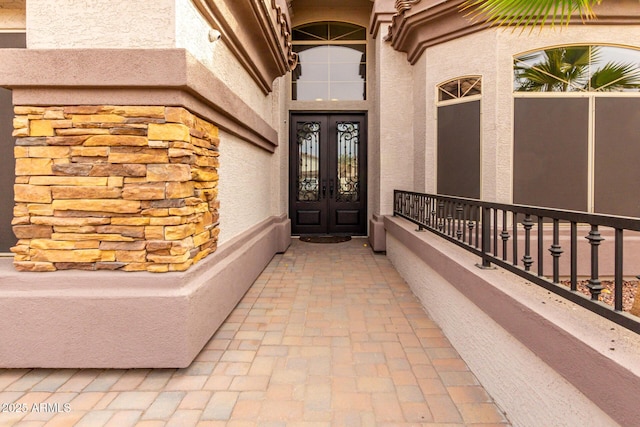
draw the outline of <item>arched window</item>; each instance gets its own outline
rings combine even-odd
[[[292,75],[292,99],[303,101],[316,100],[320,101],[339,100],[366,100],[366,31],[364,27],[342,22],[319,22],[303,25],[295,28],[292,35],[294,50],[299,55],[299,62]]]

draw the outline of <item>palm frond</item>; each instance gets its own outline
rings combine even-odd
[[[461,10],[467,12],[466,16],[476,19],[482,19],[492,25],[522,27],[544,25],[548,22],[555,23],[568,24],[572,15],[577,14],[583,19],[592,19],[596,17],[591,6],[598,4],[602,0],[466,0],[461,6]]]
[[[636,65],[612,62],[609,62],[594,72],[590,78],[589,85],[592,90],[605,92],[614,91],[618,91],[626,89],[636,89],[640,88],[640,72]]]

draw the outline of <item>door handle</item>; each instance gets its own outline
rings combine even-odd
[[[326,184],[326,180],[322,180],[322,198],[326,198],[326,191],[327,189]]]
[[[332,178],[330,181],[330,187],[329,189],[330,193],[330,197],[333,197],[334,189],[334,182]]]

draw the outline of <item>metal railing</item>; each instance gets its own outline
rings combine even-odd
[[[623,256],[625,231],[640,231],[640,219],[537,207],[486,202],[472,199],[394,190],[394,216],[402,217],[418,225],[418,231],[426,230],[431,231],[481,257],[479,267],[489,268],[494,264],[510,271],[598,314],[636,333],[640,333],[640,318],[623,312]],[[614,242],[613,307],[599,300],[604,287],[599,276],[599,248],[604,238],[599,227],[608,227],[613,230]],[[587,282],[590,298],[578,292],[578,230],[586,226],[589,230],[584,237],[588,241],[590,257],[579,262],[589,262],[590,277]],[[568,248],[561,245],[559,234],[569,228]],[[545,276],[545,248],[551,256],[551,272]],[[569,272],[561,271],[561,259],[564,255],[569,257]],[[562,285],[560,276],[568,277],[569,286]],[[543,246],[546,238],[551,244],[547,247]],[[519,252],[524,253],[519,260]],[[536,271],[531,271],[535,263]]]

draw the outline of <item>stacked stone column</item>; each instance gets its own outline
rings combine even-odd
[[[215,250],[219,232],[217,191],[219,158],[218,128],[181,107],[145,106],[105,106],[42,107],[16,106],[14,124],[16,168],[15,201],[13,228],[18,241],[13,249],[15,269],[22,271],[49,271],[73,269],[167,272],[183,271]]]

